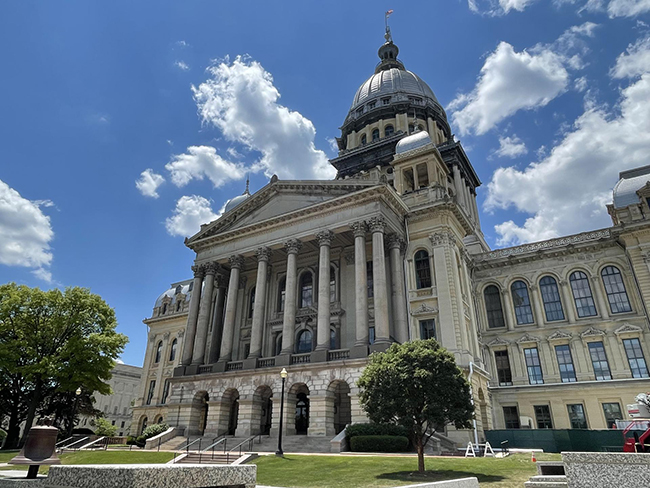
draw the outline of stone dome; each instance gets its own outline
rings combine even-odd
[[[161,306],[165,297],[170,297],[172,306],[176,301],[176,297],[180,294],[186,295],[186,301],[190,302],[189,301],[191,297],[193,285],[193,281],[191,280],[184,281],[172,284],[169,289],[162,293],[157,299],[155,303],[154,308]]]
[[[650,166],[645,166],[637,169],[621,172],[619,175],[620,179],[615,186],[613,190],[613,203],[615,208],[623,208],[634,204],[638,204],[640,200],[637,191],[643,188],[650,180]]]
[[[251,196],[248,192],[243,194],[235,197],[229,200],[225,207],[225,212],[227,212],[231,210],[245,201]]]
[[[401,154],[427,145],[432,143],[430,136],[427,131],[418,131],[408,136],[403,138],[397,143],[396,148],[396,154]]]

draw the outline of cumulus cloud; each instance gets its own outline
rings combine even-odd
[[[299,113],[279,104],[280,93],[274,85],[272,76],[258,62],[239,55],[232,63],[227,58],[208,69],[211,78],[192,89],[202,122],[217,127],[228,141],[239,143],[246,148],[261,153],[261,157],[255,164],[254,169],[261,169],[268,177],[275,173],[281,178],[332,178],[335,174],[334,168],[330,165],[324,152],[315,148],[314,142],[316,131],[311,121]]]
[[[515,135],[511,137],[499,137],[500,147],[493,153],[499,157],[503,157],[514,158],[528,153],[528,150],[525,144],[520,138]]]
[[[50,242],[54,236],[49,217],[44,214],[39,205],[48,206],[52,205],[50,201],[31,201],[24,198],[0,179],[0,264],[36,268],[33,272],[37,277],[46,281],[51,281],[51,273],[46,269],[51,265],[52,257]]]
[[[485,205],[486,210],[513,208],[530,216],[520,225],[510,220],[494,227],[498,235],[497,245],[512,245],[611,225],[604,205],[611,201],[611,189],[618,178],[618,173],[622,170],[647,164],[647,155],[650,151],[650,62],[644,66],[645,73],[621,92],[620,112],[613,113],[604,105],[589,104],[560,142],[541,161],[532,163],[523,170],[512,167],[499,168],[488,185],[488,195]]]
[[[579,26],[574,26],[567,30],[552,44],[539,44],[528,50],[516,52],[513,46],[506,42],[501,42],[493,53],[488,56],[481,70],[476,86],[470,93],[461,94],[452,101],[448,108],[453,112],[453,121],[463,135],[474,133],[478,135],[484,134],[503,120],[521,110],[530,110],[545,106],[552,100],[566,91],[570,80],[569,69],[578,69],[583,67],[582,57],[588,50],[583,38],[592,36],[597,24],[588,22]]]
[[[650,63],[650,37],[640,39],[635,43],[629,45],[625,53],[621,53],[618,57],[615,65],[610,72],[611,76],[618,79],[625,78],[633,78],[641,75],[646,72]]]
[[[165,180],[163,176],[155,173],[152,169],[147,169],[142,172],[139,179],[135,183],[137,188],[143,196],[146,196],[154,198],[158,198],[160,196],[157,192],[158,187],[162,184]]]
[[[243,178],[245,171],[242,165],[233,163],[224,159],[217,153],[215,148],[208,146],[190,146],[184,154],[175,155],[170,163],[166,164],[165,168],[170,172],[172,181],[176,186],[181,187],[185,186],[193,179],[201,180],[206,176],[212,183],[216,189],[230,180],[235,180]]]
[[[610,17],[632,17],[641,14],[646,13],[650,11],[650,0],[611,0],[607,7],[607,11]]]
[[[512,11],[522,12],[529,6],[538,1],[536,0],[468,0],[468,6],[473,12],[485,15],[496,16],[507,14]]]
[[[177,202],[172,215],[166,219],[165,225],[168,233],[173,236],[191,236],[199,231],[201,225],[209,223],[217,219],[220,215],[213,212],[210,201],[203,197],[196,195],[182,196]]]
[[[560,6],[564,4],[577,4],[581,5],[578,12],[587,11],[593,12],[606,11],[611,18],[618,17],[633,17],[650,11],[650,0],[553,0],[553,4]],[[507,14],[512,11],[521,12],[531,5],[538,2],[535,0],[468,0],[468,5],[471,11],[482,15],[495,16],[499,16]]]

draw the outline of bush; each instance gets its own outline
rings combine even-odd
[[[135,444],[139,447],[144,447],[146,444],[146,440],[147,438],[143,435],[139,436],[135,439]]]
[[[165,423],[157,423],[147,427],[142,433],[141,437],[143,437],[146,439],[156,436],[164,432],[170,427]]]
[[[95,422],[95,434],[99,436],[103,436],[112,437],[116,435],[118,430],[117,426],[111,424],[107,419],[103,418],[98,418]]]
[[[401,426],[390,424],[364,423],[366,424],[356,424],[348,426],[346,430],[346,436],[349,442],[351,438],[358,436],[396,436],[409,437],[409,433],[407,429]]]
[[[351,438],[350,443],[351,450],[355,452],[405,452],[408,448],[409,442],[408,438],[403,436],[381,435],[374,435],[366,436],[360,435]]]
[[[136,439],[134,436],[127,436],[127,439],[126,444],[129,445],[135,445],[137,444]]]

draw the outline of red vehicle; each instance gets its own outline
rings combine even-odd
[[[648,423],[648,419],[644,419],[642,420],[638,419],[633,421],[627,426],[623,432],[624,441],[623,452],[650,452],[650,427],[643,434],[639,435],[636,428],[631,436],[630,433],[634,428],[636,426],[641,426],[646,427]]]

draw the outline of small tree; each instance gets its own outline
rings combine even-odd
[[[95,434],[99,436],[103,436],[112,437],[117,434],[117,426],[111,424],[107,419],[100,417],[95,422]]]
[[[460,429],[470,427],[474,409],[470,398],[470,387],[462,372],[457,366],[453,355],[443,348],[433,339],[409,342],[401,345],[395,343],[384,353],[372,354],[368,365],[357,383],[361,390],[359,398],[361,405],[367,413],[371,421],[379,423],[390,423],[404,426],[408,429],[418,454],[418,470],[424,473],[424,448],[437,426],[449,423]]]

